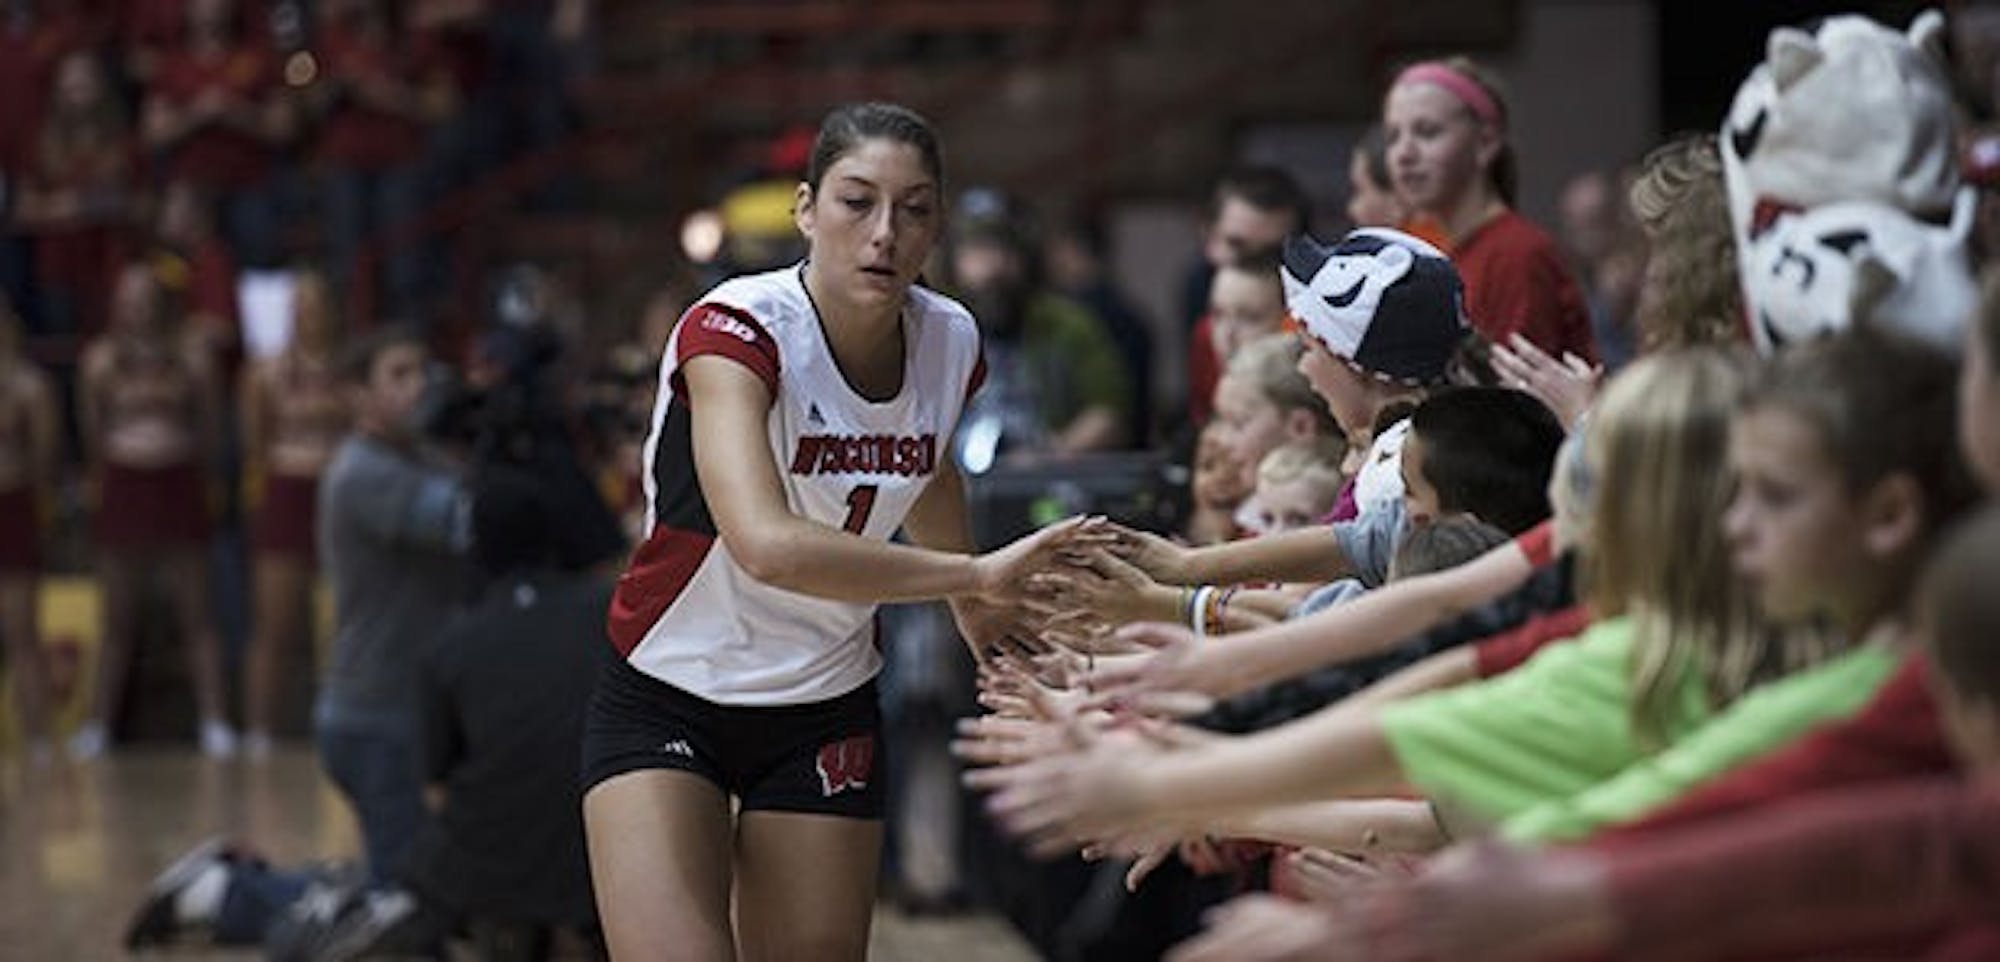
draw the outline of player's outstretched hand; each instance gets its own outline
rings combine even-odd
[[[1029,575],[1066,563],[1075,563],[1093,547],[1108,544],[1112,538],[1107,521],[1100,517],[1078,516],[1053,524],[975,558],[973,594],[990,602],[1011,603],[1025,594]]]

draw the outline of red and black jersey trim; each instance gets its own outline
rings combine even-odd
[[[975,365],[969,376],[963,401],[969,402],[984,384],[988,371],[985,356],[982,348],[976,358]]]
[[[621,656],[629,657],[651,629],[680,596],[705,560],[715,541],[714,536],[656,525],[647,539],[635,552],[626,570],[619,578],[607,613],[607,634]]]
[[[748,313],[726,305],[702,303],[690,309],[678,324],[675,342],[675,370],[670,380],[670,386],[676,398],[685,399],[688,395],[680,368],[694,357],[713,354],[729,358],[742,364],[763,380],[774,396],[778,392],[780,368],[779,354],[776,342],[760,323]]]
[[[632,557],[613,594],[607,619],[607,633],[620,654],[628,657],[654,625],[678,599],[714,545],[717,532],[699,482],[692,449],[692,412],[678,390],[665,410],[649,468],[653,483],[653,528]]]

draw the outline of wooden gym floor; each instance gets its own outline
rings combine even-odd
[[[279,865],[310,859],[352,857],[358,850],[354,827],[341,799],[321,776],[311,750],[285,748],[264,764],[205,761],[189,749],[145,748],[115,752],[104,760],[82,765],[63,762],[29,770],[16,758],[0,758],[0,958],[28,960],[108,960],[126,958],[121,937],[153,874],[197,841],[219,833],[244,840]],[[1025,962],[1035,955],[1003,922],[987,915],[915,920],[886,909],[878,912],[871,951],[873,962]],[[166,960],[249,960],[256,953],[179,949],[144,956]]]

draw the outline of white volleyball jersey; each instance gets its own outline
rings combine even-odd
[[[840,696],[869,681],[882,666],[874,634],[875,605],[822,599],[760,583],[738,565],[716,531],[696,475],[691,438],[691,410],[679,369],[692,357],[714,353],[740,362],[764,379],[774,393],[765,437],[742,440],[770,444],[793,513],[882,542],[892,537],[937,470],[966,399],[984,375],[975,319],[957,302],[921,287],[911,287],[901,313],[906,356],[900,393],[878,403],[856,394],[836,365],[799,266],[727,281],[702,298],[680,321],[665,348],[651,430],[643,450],[648,533],[619,582],[607,619],[611,640],[630,663],[651,676],[713,702],[741,705],[802,704]]]

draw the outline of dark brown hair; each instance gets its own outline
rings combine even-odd
[[[427,345],[423,338],[409,328],[393,325],[377,329],[349,343],[340,355],[339,374],[346,383],[364,385],[370,381],[379,358],[393,348],[404,346],[413,346],[423,350]]]
[[[866,140],[883,139],[913,147],[919,152],[925,169],[938,181],[941,190],[945,178],[942,151],[934,130],[926,119],[914,111],[896,104],[873,102],[844,105],[835,109],[823,120],[812,148],[807,174],[807,183],[816,194],[830,167]]]
[[[1269,165],[1240,165],[1227,170],[1217,183],[1211,219],[1217,214],[1223,201],[1230,198],[1238,199],[1259,211],[1290,214],[1295,224],[1288,234],[1309,231],[1311,205],[1306,193],[1296,178],[1284,169]]]

